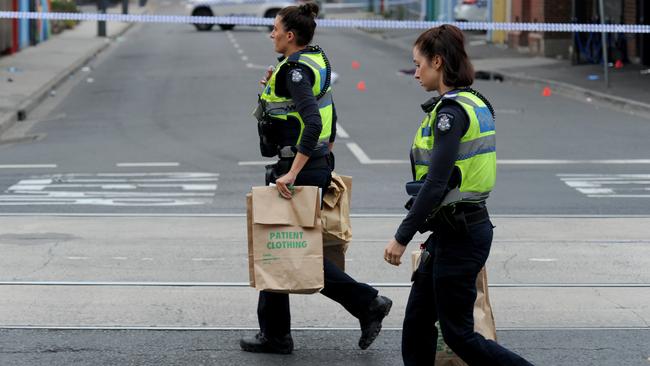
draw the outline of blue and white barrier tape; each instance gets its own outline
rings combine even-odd
[[[584,24],[562,23],[510,23],[488,22],[442,22],[420,21],[377,20],[365,19],[317,19],[318,27],[345,28],[402,29],[426,29],[444,24],[452,24],[464,30],[519,31],[544,32],[576,32],[605,33],[650,33],[650,25],[622,24]],[[242,25],[249,25],[260,26],[273,24],[272,18],[243,17],[177,16],[179,15],[119,14],[81,13],[15,12],[1,11],[0,19],[38,19],[63,20],[153,23],[217,24]]]

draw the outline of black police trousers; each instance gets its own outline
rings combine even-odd
[[[364,315],[373,299],[377,296],[378,291],[369,285],[356,281],[328,260],[324,258],[324,287],[321,291],[322,294],[342,305],[349,313],[358,318]],[[290,334],[290,316],[289,295],[285,294],[260,291],[257,310],[260,329],[267,337],[279,337]],[[298,186],[302,185],[317,186],[326,189],[329,185],[331,178],[331,171],[329,167],[319,167],[311,170],[308,165],[298,175],[294,184]]]
[[[528,361],[493,341],[485,338],[474,330],[473,308],[476,297],[476,278],[488,258],[493,235],[493,225],[488,219],[480,223],[469,224],[466,233],[461,233],[448,226],[436,229],[426,241],[426,250],[431,254],[426,262],[422,262],[414,275],[414,280],[406,308],[402,338],[402,358],[406,366],[434,366],[437,344],[438,331],[434,323],[438,320],[444,341],[456,354],[470,366],[531,365]]]

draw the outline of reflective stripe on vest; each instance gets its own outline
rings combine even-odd
[[[496,178],[496,147],[494,119],[486,104],[478,97],[471,93],[463,91],[459,92],[451,92],[444,95],[431,112],[426,116],[416,134],[411,151],[414,171],[416,180],[422,180],[428,172],[434,144],[434,131],[437,113],[444,100],[452,100],[462,107],[469,117],[469,127],[461,139],[455,166],[460,172],[461,178],[460,186],[451,190],[443,199],[441,206],[448,205],[461,201],[468,202],[477,202],[486,200],[494,186]]]
[[[277,76],[283,67],[289,67],[290,63],[299,63],[308,67],[313,72],[314,78],[314,84],[312,87],[312,92],[315,97],[321,94],[322,89],[325,85],[328,70],[323,53],[320,49],[307,48],[299,53],[286,58],[277,65],[268,82],[264,91],[260,97],[266,104],[265,111],[275,119],[280,120],[287,120],[290,116],[297,119],[300,124],[300,131],[298,139],[295,143],[296,147],[300,143],[304,129],[304,122],[300,114],[296,111],[294,102],[289,98],[283,97],[276,94]],[[319,110],[321,118],[322,128],[315,151],[323,150],[327,147],[331,134],[333,115],[333,103],[331,87],[328,88],[324,95],[317,100]]]

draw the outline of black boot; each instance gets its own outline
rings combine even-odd
[[[392,301],[388,298],[383,296],[377,296],[371,303],[368,311],[363,317],[359,319],[362,333],[359,342],[359,347],[365,350],[370,346],[380,333],[384,317],[388,315],[392,305]]]
[[[253,337],[245,337],[240,340],[240,346],[243,351],[258,353],[266,353],[289,354],[293,352],[293,341],[290,334],[288,334],[282,337],[267,337],[261,331]]]

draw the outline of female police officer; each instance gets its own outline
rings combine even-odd
[[[420,187],[408,214],[385,249],[384,258],[389,264],[398,265],[407,245],[417,231],[434,231],[427,240],[408,300],[403,327],[402,356],[405,365],[433,365],[435,360],[437,333],[435,322],[439,321],[444,340],[451,349],[469,365],[531,365],[526,360],[474,331],[473,308],[476,296],[476,277],[487,260],[492,240],[492,226],[484,203],[495,183],[496,167],[494,111],[486,98],[469,87],[473,81],[473,68],[464,49],[464,36],[458,28],[447,24],[424,31],[416,41],[413,50],[413,58],[416,66],[415,77],[426,91],[437,91],[439,96],[428,101],[422,106],[427,115],[416,133],[411,152],[412,171],[416,182],[411,182],[411,187]]]
[[[260,97],[257,112],[261,149],[264,156],[279,156],[278,164],[267,167],[267,183],[274,182],[283,198],[291,199],[291,185],[310,185],[325,188],[330,184],[333,158],[330,151],[334,138],[335,115],[330,86],[331,68],[323,50],[316,46],[309,46],[316,26],[315,18],[320,8],[314,3],[306,3],[299,6],[290,6],[281,10],[276,17],[271,35],[275,51],[283,55],[274,71],[270,70],[262,81],[265,87]],[[341,304],[346,310],[359,319],[362,333],[359,342],[359,348],[367,349],[380,332],[382,319],[389,313],[392,303],[388,298],[377,295],[377,290],[367,285],[355,281],[328,260],[324,260],[324,287],[321,293]],[[259,296],[258,313],[260,332],[253,337],[241,339],[240,345],[244,351],[288,354],[293,351],[293,343],[290,333],[289,295],[262,291]]]

